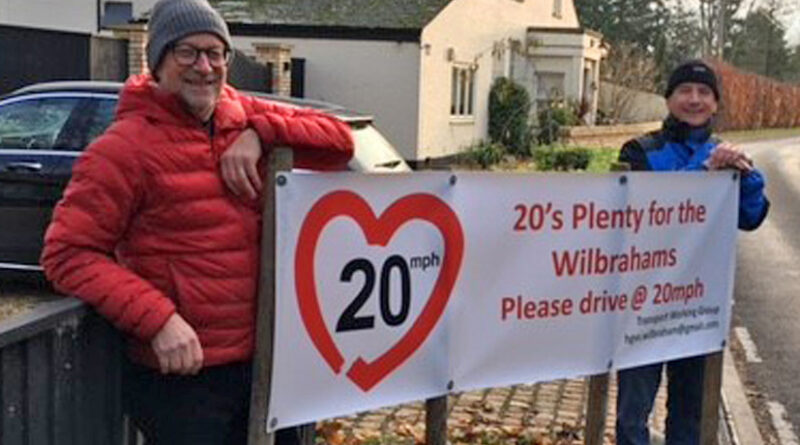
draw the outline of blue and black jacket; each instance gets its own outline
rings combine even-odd
[[[705,162],[720,140],[712,136],[710,126],[693,128],[669,116],[665,121],[662,129],[624,143],[618,160],[629,164],[632,170],[645,171],[681,171],[706,170]],[[757,169],[742,175],[740,183],[740,200],[738,222],[738,228],[745,230],[753,230],[761,224],[768,213],[769,203],[764,194],[764,177]]]

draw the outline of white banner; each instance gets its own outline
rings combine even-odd
[[[600,175],[445,173],[370,176],[355,174],[285,174],[285,183],[277,188],[277,287],[275,353],[269,411],[269,430],[459,391],[573,377],[721,350],[728,333],[733,280],[739,183],[732,172],[715,173],[627,173]]]

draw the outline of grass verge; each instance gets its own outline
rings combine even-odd
[[[800,137],[800,127],[796,128],[780,128],[753,130],[737,131],[732,131],[720,133],[720,137],[724,140],[741,143],[746,142],[750,142],[762,140],[781,139],[796,137]]]

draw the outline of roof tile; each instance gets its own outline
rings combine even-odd
[[[212,2],[228,21],[235,22],[314,26],[339,26],[352,27],[421,29],[435,17],[451,0],[259,0],[241,1],[225,0]]]

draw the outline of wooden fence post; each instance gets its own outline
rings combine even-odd
[[[703,389],[701,419],[701,430],[700,445],[718,445],[718,439],[719,416],[721,393],[723,352],[723,350],[705,356],[704,361],[704,376]]]
[[[610,372],[596,375],[590,377],[589,382],[589,392],[586,413],[585,445],[602,445],[604,441],[605,426],[607,414],[608,394]],[[630,164],[623,162],[614,162],[609,170],[616,172],[631,171]]]
[[[250,416],[248,430],[248,445],[273,445],[275,435],[266,433],[268,404],[270,395],[273,349],[275,305],[275,271],[276,267],[275,248],[276,233],[275,228],[275,189],[278,181],[277,172],[290,171],[293,163],[292,151],[287,148],[275,148],[270,152],[267,172],[263,182],[262,201],[263,205],[262,216],[261,262],[258,292],[258,302],[256,326],[256,343],[253,364]]]
[[[305,424],[298,427],[299,431],[299,441],[300,445],[314,445],[315,433],[316,428],[316,424],[314,421],[313,423]]]
[[[603,445],[607,412],[609,379],[610,372],[591,376],[589,380],[589,392],[586,412],[585,445]]]
[[[443,396],[432,398],[426,400],[426,445],[445,445],[447,442],[447,414],[448,396]]]
[[[425,403],[425,420],[426,424],[425,428],[426,440],[426,445],[447,445],[447,439],[448,395],[437,397],[427,399]],[[435,170],[436,168],[430,164],[429,159],[424,166],[420,166],[419,170]],[[448,391],[452,390],[452,381],[448,385]],[[446,166],[445,170],[452,170]]]

